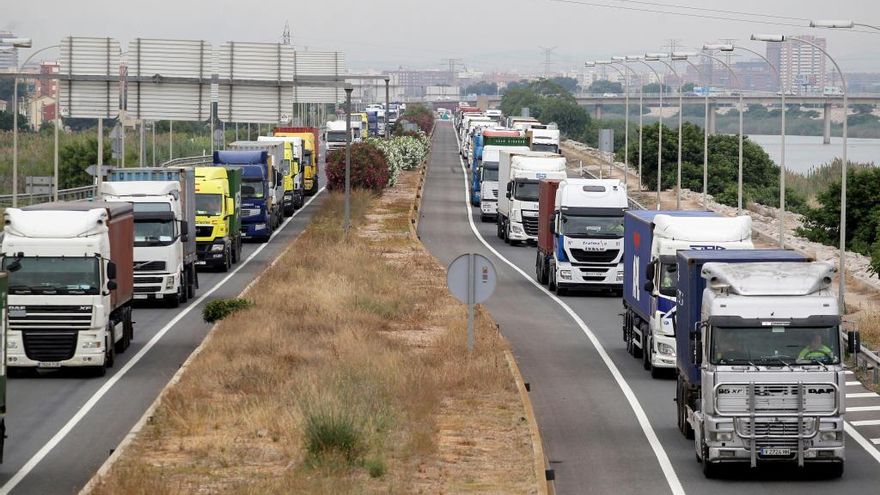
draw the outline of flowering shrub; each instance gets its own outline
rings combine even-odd
[[[403,131],[401,123],[404,119],[415,124],[426,134],[430,132],[434,124],[434,112],[429,108],[422,104],[410,104],[391,130],[394,135],[400,135]]]
[[[378,148],[385,156],[389,169],[389,186],[395,185],[400,170],[411,170],[417,168],[426,158],[430,147],[428,140],[424,133],[417,135],[396,136],[388,140],[376,138],[368,138],[365,142]]]
[[[370,189],[380,193],[389,183],[390,175],[390,169],[384,154],[375,146],[369,143],[362,142],[351,144],[351,188]],[[327,156],[326,173],[328,190],[344,190],[345,184],[345,149],[336,149]]]

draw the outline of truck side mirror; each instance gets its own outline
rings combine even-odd
[[[111,291],[116,290],[118,287],[117,282],[114,280],[109,280],[107,283],[107,289]]]
[[[235,209],[235,204],[233,198],[227,198],[226,201],[226,205],[227,215],[232,215]]]
[[[702,331],[703,325],[699,325],[696,331],[691,333],[690,344],[690,353],[692,358],[692,362],[696,365],[701,365],[703,360],[702,343]]]
[[[653,293],[655,288],[654,283],[652,280],[647,280],[644,285],[643,287],[645,291],[649,293]]]
[[[653,280],[655,276],[655,264],[651,263],[647,265],[645,272],[645,278],[648,280]]]
[[[188,242],[188,221],[184,220],[183,219],[180,223],[181,235],[181,241],[184,242]]]
[[[108,280],[113,281],[117,278],[117,267],[114,261],[109,261],[107,265],[107,276]],[[108,286],[109,288],[109,283]]]

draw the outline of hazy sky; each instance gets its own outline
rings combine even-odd
[[[618,54],[637,54],[661,49],[671,37],[690,49],[719,38],[735,38],[761,51],[764,45],[746,41],[751,33],[817,34],[828,37],[828,47],[845,71],[880,71],[880,34],[810,29],[806,26],[810,18],[848,18],[870,24],[880,24],[880,1],[876,0],[724,0],[660,0],[646,1],[598,0],[571,0],[572,4],[549,0],[210,0],[4,0],[0,12],[0,28],[33,38],[35,48],[56,44],[64,36],[113,36],[125,43],[136,37],[155,38],[204,39],[218,44],[226,40],[279,42],[285,20],[290,22],[294,44],[299,48],[344,51],[350,68],[439,68],[443,58],[459,58],[468,66],[483,70],[515,69],[539,72],[545,59],[539,47],[558,47],[553,58],[555,70],[579,66],[583,61]],[[758,21],[712,19],[602,7],[597,5],[668,11],[675,10],[697,15]],[[672,4],[741,13],[673,9]]]

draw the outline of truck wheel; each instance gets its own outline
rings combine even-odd
[[[163,297],[166,307],[171,308],[178,308],[181,302],[181,298],[180,294],[182,289],[179,286],[177,293],[170,295],[166,295]]]
[[[121,339],[115,343],[115,352],[118,354],[124,352],[129,347],[131,340],[131,313],[130,308],[123,311],[124,312],[122,324],[123,326]]]
[[[504,238],[503,234],[501,216],[500,218],[500,214],[496,219],[497,236],[500,240]]]
[[[720,463],[715,463],[708,461],[708,447],[704,447],[704,458],[702,464],[702,469],[705,479],[714,479],[719,477],[722,467]]]
[[[197,276],[195,270],[190,269],[186,271],[189,273],[189,282],[187,285],[187,295],[189,299],[194,299],[195,297],[196,286],[198,285]]]
[[[643,367],[646,371],[651,369],[651,361],[653,352],[652,349],[652,342],[650,336],[643,333],[642,344],[642,357]]]
[[[116,349],[115,342],[116,344],[115,335],[115,325],[109,324],[109,330],[108,341],[106,347],[105,368],[110,368],[114,367],[116,354],[115,347]]]
[[[180,281],[181,279],[179,294],[180,304],[185,304],[188,300],[188,292],[187,288],[189,284],[189,277],[187,276],[185,271],[180,273]]]
[[[631,328],[630,333],[630,344],[632,347],[632,356],[636,359],[641,359],[644,351],[643,347],[642,349],[635,345],[635,339],[637,338]],[[642,324],[641,322],[637,323],[644,333],[644,328],[642,328]],[[634,324],[635,327],[635,321]]]
[[[543,266],[544,265],[541,253],[539,251],[536,255],[536,263],[535,267],[536,273],[536,281],[540,284],[545,285],[544,279]]]
[[[223,262],[221,266],[221,272],[227,272],[230,270],[232,262],[231,259],[232,257],[231,248],[227,248],[224,252],[224,257]]]

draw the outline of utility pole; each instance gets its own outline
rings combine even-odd
[[[291,34],[289,22],[286,20],[282,34],[281,45],[291,45]]]
[[[463,59],[453,58],[446,58],[441,60],[442,64],[448,65],[449,77],[449,85],[453,87],[457,85],[457,73],[456,66],[463,63]]]

